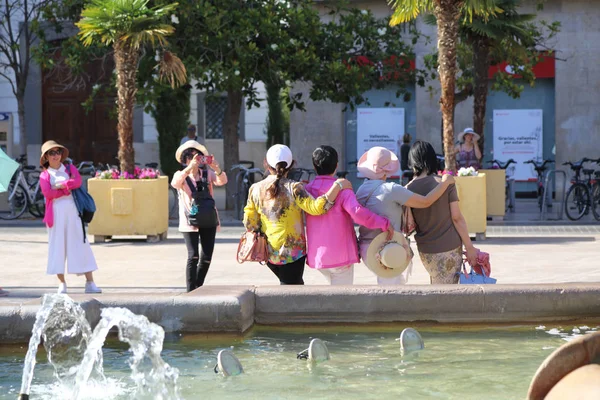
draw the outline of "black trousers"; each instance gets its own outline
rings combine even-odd
[[[188,255],[186,267],[186,275],[187,291],[189,292],[199,287],[203,286],[211,261],[215,244],[216,230],[218,229],[217,228],[207,228],[201,229],[197,232],[183,232]],[[199,244],[201,247],[201,255],[199,251]]]
[[[303,276],[304,269],[305,265],[306,257],[303,257],[291,263],[281,265],[277,265],[269,263],[266,264],[272,272],[277,276],[279,280],[281,285],[304,285]]]

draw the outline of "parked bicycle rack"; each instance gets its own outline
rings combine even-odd
[[[566,172],[562,170],[558,170],[554,169],[547,172],[546,178],[545,178],[543,195],[542,204],[542,208],[540,216],[540,220],[545,220],[546,209],[547,191],[549,187],[550,178],[553,174],[555,177],[555,184],[556,182],[556,174],[559,173],[563,176],[563,184],[562,197],[559,210],[558,217],[559,221],[563,219],[563,212],[565,205],[565,201],[567,186],[567,176]]]

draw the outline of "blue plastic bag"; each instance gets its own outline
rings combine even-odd
[[[493,278],[486,276],[482,268],[482,275],[478,274],[471,268],[469,273],[467,274],[463,264],[462,270],[459,275],[459,284],[495,284],[497,280]]]

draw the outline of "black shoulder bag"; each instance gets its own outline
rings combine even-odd
[[[214,228],[218,226],[218,219],[215,202],[209,191],[209,184],[206,178],[208,174],[205,172],[202,179],[196,182],[196,186],[194,186],[192,179],[188,176],[186,178],[186,182],[192,193],[192,200],[190,212],[187,215],[187,220],[189,225],[200,229],[207,228]]]

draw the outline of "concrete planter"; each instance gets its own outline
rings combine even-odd
[[[485,173],[486,177],[486,194],[487,198],[486,202],[487,208],[487,215],[491,217],[498,217],[503,219],[506,209],[506,171],[502,169],[491,169],[487,170],[480,170],[479,173]]]
[[[477,240],[484,240],[487,228],[487,209],[486,174],[480,172],[477,176],[459,176],[455,177],[457,190],[459,199],[460,210],[465,218],[468,228],[469,233],[475,233]]]
[[[88,191],[95,200],[97,210],[92,221],[89,225],[88,233],[94,236],[94,242],[104,242],[107,236],[130,236],[141,235],[146,236],[149,242],[163,240],[167,237],[168,223],[168,178],[163,176],[156,179],[142,179],[120,180],[99,179],[95,178],[88,180]]]

